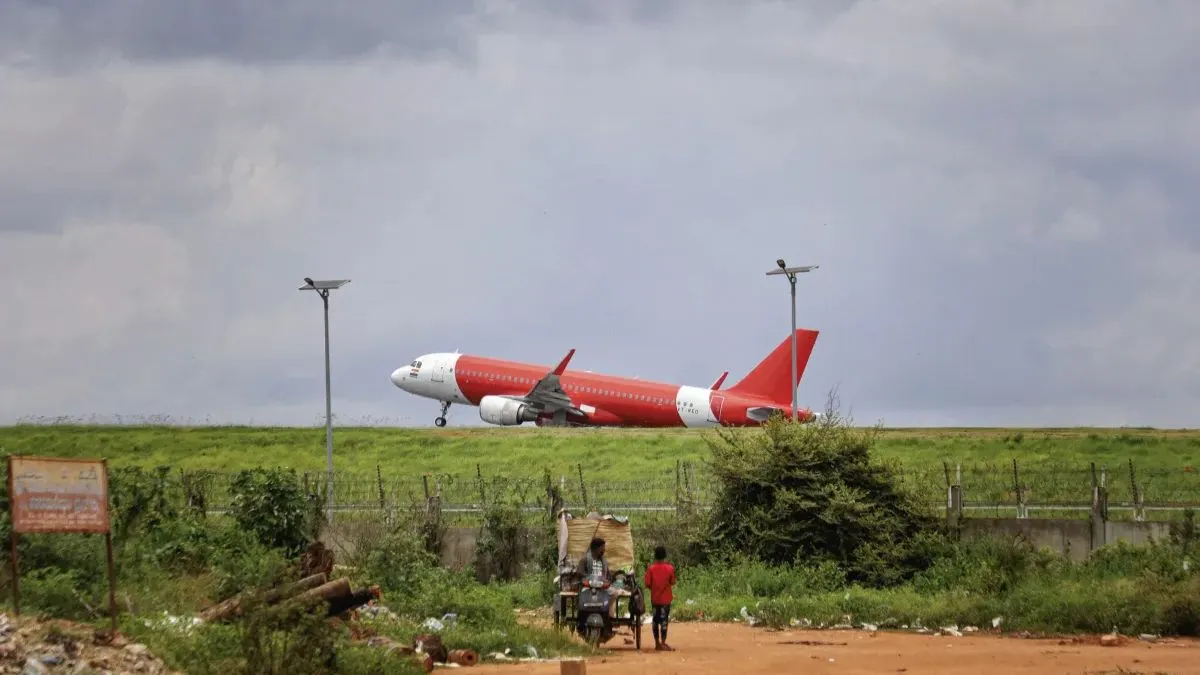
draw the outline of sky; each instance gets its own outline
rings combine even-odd
[[[822,331],[800,387],[800,404],[820,409],[836,389],[842,414],[891,426],[958,425],[1200,426],[1200,86],[1200,4],[1192,0],[817,0],[813,1],[617,0],[276,1],[0,0],[0,318],[0,423],[60,417],[117,421],[160,415],[180,423],[324,424],[322,305],[302,278],[350,278],[330,299],[333,405],[337,424],[431,425],[439,404],[396,390],[387,375],[421,353],[452,350],[551,365],[575,347],[572,367],[705,387],[727,369],[731,385],[789,334],[787,280],[765,276],[777,258],[820,267],[797,281],[798,323]],[[481,425],[476,409],[454,407],[450,426]]]

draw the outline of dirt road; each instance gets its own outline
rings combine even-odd
[[[1015,673],[1031,674],[1154,673],[1200,673],[1200,641],[1177,639],[1150,644],[1131,639],[1119,646],[1100,646],[1098,637],[1071,639],[1026,639],[973,634],[958,637],[879,632],[873,637],[862,631],[797,631],[771,632],[735,624],[690,624],[672,624],[670,635],[676,653],[655,653],[648,625],[643,633],[645,650],[637,654],[618,637],[609,643],[614,654],[587,660],[587,675],[709,675],[743,673],[865,674],[870,673],[950,674]],[[505,675],[556,675],[561,671],[558,663],[497,664],[489,663],[472,668],[472,672]]]

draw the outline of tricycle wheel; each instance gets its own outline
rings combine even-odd
[[[599,627],[589,626],[586,636],[586,640],[593,650],[598,649],[601,641],[601,630]]]

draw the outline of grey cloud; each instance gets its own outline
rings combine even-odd
[[[182,60],[204,58],[251,62],[281,62],[297,59],[347,60],[380,52],[405,57],[454,56],[470,52],[469,36],[461,23],[472,16],[477,3],[472,0],[439,0],[435,2],[376,0],[345,5],[303,0],[274,3],[232,0],[216,4],[202,0],[164,3],[151,0],[106,0],[81,6],[76,3],[56,1],[3,0],[0,4],[0,15],[11,17],[0,30],[0,42],[37,55],[59,65],[74,65],[83,60],[116,55],[135,60]]]
[[[1195,72],[1196,6],[1129,2],[1029,4],[995,1],[898,9],[879,3],[684,3],[569,6],[557,12],[526,3],[441,6],[399,28],[394,5],[367,6],[314,40],[301,20],[227,15],[232,29],[173,22],[145,8],[145,23],[121,23],[134,4],[111,3],[103,16],[68,12],[22,43],[35,62],[0,69],[0,192],[17,205],[0,217],[0,283],[26,283],[0,357],[0,401],[10,414],[77,412],[155,413],[309,423],[324,410],[320,302],[295,290],[303,276],[350,276],[332,302],[335,411],[344,418],[372,415],[430,423],[437,405],[396,391],[386,374],[418,353],[452,349],[550,364],[575,346],[577,367],[703,385],[727,368],[738,379],[787,334],[787,286],[762,274],[777,256],[822,266],[799,285],[799,322],[823,330],[801,388],[803,402],[819,406],[834,385],[858,418],[896,423],[1188,423],[1200,379],[1194,320],[1178,310],[1200,302],[1200,265],[1196,265],[1197,92],[1181,85]],[[427,24],[435,26],[417,52],[450,35],[473,47],[470,62],[375,49]],[[59,58],[51,47],[70,33],[79,44],[72,70],[51,75],[37,60]],[[105,44],[139,61],[102,63],[96,55]],[[478,423],[473,411],[456,410],[452,424]],[[293,16],[329,11],[297,3]],[[237,36],[264,30],[261,47]],[[157,45],[174,29],[174,52]]]

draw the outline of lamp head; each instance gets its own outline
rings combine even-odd
[[[311,278],[305,277],[304,280],[307,284],[311,285],[315,285],[313,280]]]
[[[785,261],[781,258],[776,260],[777,266],[781,269],[785,269],[786,265]]]

